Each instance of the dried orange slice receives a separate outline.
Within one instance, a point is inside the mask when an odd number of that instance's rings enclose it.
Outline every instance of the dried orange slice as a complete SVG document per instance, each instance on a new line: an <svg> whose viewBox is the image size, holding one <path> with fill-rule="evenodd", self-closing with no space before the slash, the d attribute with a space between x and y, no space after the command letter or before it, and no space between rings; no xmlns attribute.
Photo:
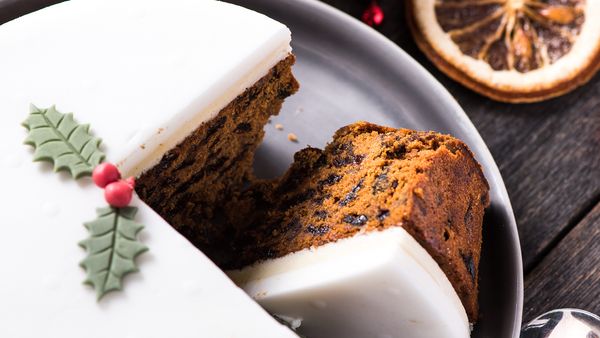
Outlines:
<svg viewBox="0 0 600 338"><path fill-rule="evenodd" d="M407 5L407 16L409 25L419 47L435 65L449 76L476 91L493 99L509 102L529 102L538 101L566 93L588 81L600 67L600 0L408 0Z"/></svg>

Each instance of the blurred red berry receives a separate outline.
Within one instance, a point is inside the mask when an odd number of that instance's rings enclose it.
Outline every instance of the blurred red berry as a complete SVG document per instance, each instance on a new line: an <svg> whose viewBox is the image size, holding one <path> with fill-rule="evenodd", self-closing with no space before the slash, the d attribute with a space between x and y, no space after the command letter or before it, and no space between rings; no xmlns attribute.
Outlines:
<svg viewBox="0 0 600 338"><path fill-rule="evenodd" d="M384 18L384 13L382 9L377 2L373 0L370 4L365 10L362 15L362 21L371 26L377 26L381 24Z"/></svg>

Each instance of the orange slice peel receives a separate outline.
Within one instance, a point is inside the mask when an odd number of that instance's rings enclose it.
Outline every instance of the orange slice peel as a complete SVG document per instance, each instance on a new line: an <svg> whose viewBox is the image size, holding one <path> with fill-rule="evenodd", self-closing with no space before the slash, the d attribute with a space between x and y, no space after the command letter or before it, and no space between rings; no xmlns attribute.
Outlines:
<svg viewBox="0 0 600 338"><path fill-rule="evenodd" d="M590 80L600 67L600 0L407 0L407 21L418 46L437 67L452 78L475 91L496 100L516 103L540 101L567 93Z"/></svg>

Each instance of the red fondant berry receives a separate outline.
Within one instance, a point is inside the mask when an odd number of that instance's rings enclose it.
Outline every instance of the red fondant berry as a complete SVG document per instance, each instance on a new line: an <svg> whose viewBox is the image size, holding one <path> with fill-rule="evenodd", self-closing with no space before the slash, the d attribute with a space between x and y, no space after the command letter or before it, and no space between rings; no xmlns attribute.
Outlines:
<svg viewBox="0 0 600 338"><path fill-rule="evenodd" d="M105 188L104 192L106 201L112 206L118 208L126 207L130 202L132 198L133 188L129 183L124 180L119 180L119 181L108 184Z"/></svg>
<svg viewBox="0 0 600 338"><path fill-rule="evenodd" d="M110 163L101 163L93 170L92 177L93 180L96 185L101 188L105 188L109 184L117 181L121 178L121 174L116 166Z"/></svg>

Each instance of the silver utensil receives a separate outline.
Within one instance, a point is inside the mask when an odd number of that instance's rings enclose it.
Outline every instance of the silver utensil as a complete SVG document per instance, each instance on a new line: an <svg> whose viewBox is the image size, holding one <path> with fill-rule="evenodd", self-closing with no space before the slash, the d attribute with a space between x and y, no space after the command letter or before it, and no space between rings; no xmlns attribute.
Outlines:
<svg viewBox="0 0 600 338"><path fill-rule="evenodd" d="M600 338L600 317L596 315L586 311L578 309L557 309L543 314L531 321L522 328L520 338Z"/></svg>

